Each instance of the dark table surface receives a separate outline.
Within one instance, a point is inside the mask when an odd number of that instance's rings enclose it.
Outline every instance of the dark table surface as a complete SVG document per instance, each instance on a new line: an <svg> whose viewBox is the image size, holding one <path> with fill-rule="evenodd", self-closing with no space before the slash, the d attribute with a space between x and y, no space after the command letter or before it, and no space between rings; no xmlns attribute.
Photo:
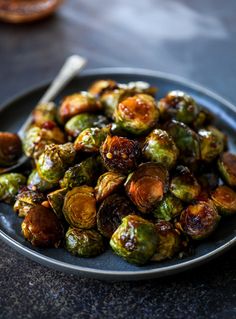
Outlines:
<svg viewBox="0 0 236 319"><path fill-rule="evenodd" d="M129 66L164 71L180 75L212 89L235 103L236 99L236 62L235 58L236 48L236 2L232 0L225 2L218 0L188 0L174 1L148 0L144 1L130 0L70 0L65 3L54 17L41 22L25 26L16 26L0 23L0 104L8 99L33 86L52 78L68 55L78 53L88 58L89 62L88 67L93 68L108 66ZM232 249L221 257L201 267L176 276L161 279L139 282L111 283L77 277L54 271L30 261L1 242L0 249L0 318L159 318L236 318L236 249Z"/></svg>

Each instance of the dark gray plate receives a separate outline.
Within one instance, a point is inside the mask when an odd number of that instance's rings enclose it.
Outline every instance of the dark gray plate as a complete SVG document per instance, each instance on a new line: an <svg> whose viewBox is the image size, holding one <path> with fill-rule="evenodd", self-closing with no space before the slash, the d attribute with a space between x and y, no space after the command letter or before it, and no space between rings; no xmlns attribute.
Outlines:
<svg viewBox="0 0 236 319"><path fill-rule="evenodd" d="M63 249L42 249L34 248L22 237L20 229L21 219L17 217L9 206L0 203L0 237L6 242L20 252L36 261L53 268L72 273L101 279L116 280L136 280L164 276L185 270L200 264L223 252L236 243L236 216L221 221L220 226L211 238L199 243L193 256L181 260L177 259L159 263L153 263L142 267L138 267L127 263L115 255L109 250L100 256L94 258L84 259L73 256ZM229 137L230 149L235 152L236 120L236 107L231 104L222 98L206 89L174 76L157 72L133 69L108 68L106 69L92 70L84 72L80 77L73 80L63 92L58 96L57 102L63 96L79 90L86 90L89 84L97 79L104 78L111 78L119 82L124 82L141 80L146 81L159 88L157 96L159 98L171 90L178 89L185 91L194 97L198 103L205 107L215 114L216 120L216 125L224 131ZM0 113L1 131L17 131L46 89L47 85L43 85L13 100L0 108Z"/></svg>

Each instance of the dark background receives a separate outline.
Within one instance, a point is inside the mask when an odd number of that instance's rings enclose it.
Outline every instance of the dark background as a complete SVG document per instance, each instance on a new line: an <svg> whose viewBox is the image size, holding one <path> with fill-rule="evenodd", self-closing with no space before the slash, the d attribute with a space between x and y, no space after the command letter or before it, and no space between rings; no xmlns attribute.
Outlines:
<svg viewBox="0 0 236 319"><path fill-rule="evenodd" d="M235 0L221 1L223 0L183 0L179 1L169 0L165 1L149 0L144 1L132 0L70 0L65 3L54 17L37 23L23 26L16 26L0 23L0 100L1 104L19 93L54 77L66 57L74 52L89 58L88 69L106 66L126 66L152 69L177 74L208 87L235 103L236 99L236 21L235 17L236 7ZM232 249L221 257L201 267L183 274L161 279L139 282L111 283L77 277L54 271L39 265L23 257L4 244L0 242L0 318L151 318L236 318L236 249Z"/></svg>

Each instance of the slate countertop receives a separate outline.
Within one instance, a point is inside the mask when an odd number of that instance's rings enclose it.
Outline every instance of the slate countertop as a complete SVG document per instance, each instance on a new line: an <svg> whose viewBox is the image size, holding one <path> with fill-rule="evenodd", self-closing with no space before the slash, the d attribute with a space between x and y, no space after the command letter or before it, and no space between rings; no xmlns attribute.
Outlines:
<svg viewBox="0 0 236 319"><path fill-rule="evenodd" d="M236 104L235 80L236 68L235 54L236 50L235 21L236 1L230 0L224 3L220 0L189 0L173 1L149 0L145 1L127 0L73 0L65 2L54 17L31 25L17 26L0 23L0 103L40 83L53 78L65 58L72 53L79 53L89 59L88 69L107 66L121 66L145 68L173 73L199 83L215 91ZM236 317L236 248L232 249L222 256L201 267L182 274L156 280L120 283L112 283L77 277L48 269L29 260L0 241L0 318L103 318L209 318L231 319Z"/></svg>

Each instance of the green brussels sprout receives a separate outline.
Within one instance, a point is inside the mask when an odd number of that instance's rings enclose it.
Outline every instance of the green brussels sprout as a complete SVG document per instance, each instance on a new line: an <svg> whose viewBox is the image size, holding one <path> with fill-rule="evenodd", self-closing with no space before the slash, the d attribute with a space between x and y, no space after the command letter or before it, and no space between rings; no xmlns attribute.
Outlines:
<svg viewBox="0 0 236 319"><path fill-rule="evenodd" d="M52 183L45 180L41 177L39 175L36 169L34 169L29 176L27 182L27 187L32 190L35 191L46 192L58 186L58 183Z"/></svg>
<svg viewBox="0 0 236 319"><path fill-rule="evenodd" d="M87 91L91 94L95 96L101 96L104 92L111 91L115 90L118 86L117 82L113 80L109 79L106 79L102 80L98 80L93 83L92 84Z"/></svg>
<svg viewBox="0 0 236 319"><path fill-rule="evenodd" d="M107 197L101 204L97 214L97 226L99 231L104 237L111 238L112 235L122 222L122 218L128 215L136 214L136 211L134 207L130 201L125 196L121 195L115 193Z"/></svg>
<svg viewBox="0 0 236 319"><path fill-rule="evenodd" d="M134 81L130 82L129 82L126 84L118 84L118 87L125 90L127 92L133 95L134 95L138 94L143 93L154 96L157 90L155 87L150 86L150 84L146 82L142 81Z"/></svg>
<svg viewBox="0 0 236 319"><path fill-rule="evenodd" d="M155 101L153 97L149 95L145 94L138 94L132 97L129 97L119 103L115 110L114 116L116 124L117 124L123 129L130 133L137 135L143 134L145 133L155 126L159 117L159 112Z"/></svg>
<svg viewBox="0 0 236 319"><path fill-rule="evenodd" d="M65 246L68 251L74 255L76 255L80 257L93 257L99 255L104 252L104 245L102 236L95 230L91 230L74 228L70 227L67 232L65 236Z"/></svg>
<svg viewBox="0 0 236 319"><path fill-rule="evenodd" d="M98 178L97 184L95 188L95 196L97 201L99 202L103 200L108 196L117 190L123 183L126 178L126 176L122 175L122 174L110 171L105 173Z"/></svg>
<svg viewBox="0 0 236 319"><path fill-rule="evenodd" d="M183 206L181 200L170 193L167 193L162 200L158 203L153 212L153 214L156 218L161 219L167 221L169 221L179 215L183 209Z"/></svg>
<svg viewBox="0 0 236 319"><path fill-rule="evenodd" d="M122 223L113 234L110 241L110 244L115 253L125 259L126 261L140 265L147 263L149 261L156 251L157 243L157 236L155 226L150 222L136 215L128 215L122 219Z"/></svg>
<svg viewBox="0 0 236 319"><path fill-rule="evenodd" d="M96 202L94 194L94 188L87 186L79 186L81 187L76 187L66 193L64 203L62 211L67 222L72 226L79 228L88 229L93 228L96 224Z"/></svg>
<svg viewBox="0 0 236 319"><path fill-rule="evenodd" d="M218 161L218 168L222 178L229 186L234 187L236 186L236 155L228 152L224 152L220 157Z"/></svg>
<svg viewBox="0 0 236 319"><path fill-rule="evenodd" d="M109 171L113 171L118 172L124 174L128 173L137 167L137 162L139 159L140 152L139 143L136 141L128 139L123 137L117 136L112 136L108 135L106 139L100 148L100 152L105 166Z"/></svg>
<svg viewBox="0 0 236 319"><path fill-rule="evenodd" d="M72 143L68 143L64 144L59 145L55 144L46 145L44 151L40 156L37 162L37 169L40 176L47 181L53 183L59 182L59 181L63 176L67 168L72 165L75 159L76 154Z"/></svg>
<svg viewBox="0 0 236 319"><path fill-rule="evenodd" d="M49 193L48 195L47 193L47 198L50 205L50 206L54 212L57 216L57 217L61 219L63 216L62 210L64 202L65 194L66 196L67 191L64 187L63 189L59 189Z"/></svg>
<svg viewBox="0 0 236 319"><path fill-rule="evenodd" d="M19 190L26 182L26 178L22 174L16 173L9 173L1 175L0 176L0 201L2 201L8 204L12 204L15 200L15 196L16 196Z"/></svg>
<svg viewBox="0 0 236 319"><path fill-rule="evenodd" d="M201 188L196 179L187 167L182 166L178 166L172 179L171 178L170 189L171 193L175 196L181 200L185 202L189 202L195 199L199 196L201 189Z"/></svg>
<svg viewBox="0 0 236 319"><path fill-rule="evenodd" d="M15 212L18 212L18 216L20 217L24 217L27 215L29 211L32 207L42 203L45 199L45 197L43 193L36 191L30 190L26 188L26 189L21 190L16 197L16 201L13 208Z"/></svg>
<svg viewBox="0 0 236 319"><path fill-rule="evenodd" d="M156 162L170 169L171 168L175 165L178 155L178 150L173 140L168 134L166 131L159 129L155 129L148 135L144 143L144 145L142 151L143 154L146 159L153 162Z"/></svg>
<svg viewBox="0 0 236 319"><path fill-rule="evenodd" d="M180 224L183 231L193 239L198 240L203 239L207 237L214 231L218 224L220 217L212 202L199 201L196 204L188 206L181 214L180 219Z"/></svg>
<svg viewBox="0 0 236 319"><path fill-rule="evenodd" d="M222 186L217 187L215 191L212 194L211 198L220 214L225 215L231 215L236 213L236 192L234 191L230 188L224 185L220 185Z"/></svg>
<svg viewBox="0 0 236 319"><path fill-rule="evenodd" d="M26 240L27 240L33 245L39 247L55 247L57 248L60 244L63 237L63 232L64 234L63 228L59 220L52 210L41 205L36 205L31 208L25 218L21 226L23 234Z"/></svg>
<svg viewBox="0 0 236 319"><path fill-rule="evenodd" d="M198 107L196 103L192 97L181 91L171 91L163 98L159 101L158 106L158 107L160 111L160 115L163 120L173 119L177 119L176 120L184 123L189 124L193 122L197 116L199 111Z"/></svg>
<svg viewBox="0 0 236 319"><path fill-rule="evenodd" d="M213 126L208 126L207 129L199 129L198 133L200 137L200 145L201 159L205 161L210 162L223 152L225 145L225 135Z"/></svg>
<svg viewBox="0 0 236 319"><path fill-rule="evenodd" d="M170 222L166 221L160 221L155 224L157 235L157 247L156 252L152 258L151 260L154 261L162 261L166 259L171 259L180 249L181 245L179 233L177 231Z"/></svg>
<svg viewBox="0 0 236 319"><path fill-rule="evenodd" d="M76 151L81 151L89 153L99 152L100 147L106 138L108 134L110 131L109 127L101 128L96 128L98 127L94 128L88 128L82 131L76 139L74 143L74 147Z"/></svg>
<svg viewBox="0 0 236 319"><path fill-rule="evenodd" d="M105 91L102 95L100 99L102 107L106 116L112 119L113 119L115 110L120 102L129 96L131 95L125 90L123 89L116 89L112 91Z"/></svg>
<svg viewBox="0 0 236 319"><path fill-rule="evenodd" d="M72 139L77 137L82 131L88 128L94 127L101 128L105 127L108 123L108 121L106 117L102 115L91 114L87 113L83 113L73 117L66 123L65 128L66 133L72 138Z"/></svg>
<svg viewBox="0 0 236 319"><path fill-rule="evenodd" d="M162 166L158 164L154 163L144 163L139 166L138 169L129 175L125 183L125 188L128 195L131 200L142 213L147 213L152 212L155 207L162 199L164 195L168 189L168 173L166 169Z"/></svg>
<svg viewBox="0 0 236 319"><path fill-rule="evenodd" d="M0 132L0 165L1 167L10 166L17 162L22 153L22 144L20 139L18 135L13 133L5 132Z"/></svg>
<svg viewBox="0 0 236 319"><path fill-rule="evenodd" d="M56 121L57 113L56 105L52 102L48 102L50 103L42 103L37 105L33 111L32 115L33 117L33 121L34 125L42 127L41 126L46 122L51 121L49 122L54 122Z"/></svg>
<svg viewBox="0 0 236 319"><path fill-rule="evenodd" d="M183 123L172 120L172 121L168 123L166 129L168 133L173 139L176 145L180 152L179 153L179 157L180 161L187 165L189 165L193 164L200 159L200 143L198 135L186 125Z"/></svg>
<svg viewBox="0 0 236 319"><path fill-rule="evenodd" d="M203 128L211 123L213 119L213 115L209 111L205 109L201 109L198 114L193 123L192 124L195 130L199 130L199 129Z"/></svg>
<svg viewBox="0 0 236 319"><path fill-rule="evenodd" d="M78 114L87 112L88 113L92 113L100 110L101 109L101 105L100 104L93 95L87 92L82 92L80 93L76 93L65 97L61 104L59 108L59 116L62 123L66 123L69 119Z"/></svg>

